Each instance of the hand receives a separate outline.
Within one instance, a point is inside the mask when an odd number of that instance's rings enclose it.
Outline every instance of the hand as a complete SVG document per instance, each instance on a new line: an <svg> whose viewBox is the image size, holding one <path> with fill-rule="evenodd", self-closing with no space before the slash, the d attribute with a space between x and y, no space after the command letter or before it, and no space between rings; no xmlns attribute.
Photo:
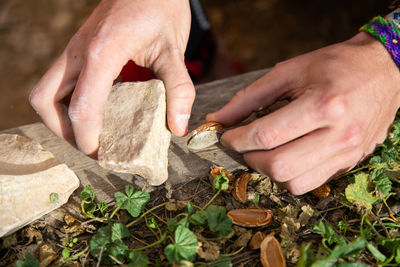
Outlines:
<svg viewBox="0 0 400 267"><path fill-rule="evenodd" d="M234 125L248 116L254 111L260 110L280 99L288 99L290 104L245 126L226 131L221 140L224 145L244 154L245 161L254 169L269 176L276 181L283 184L289 191L296 195L305 193L319 186L335 175L347 171L373 151L376 145L383 142L400 104L400 77L399 70L382 44L366 33L360 33L348 41L334 45L300 56L279 64L264 76L236 94L229 103L216 113L208 114L207 120L220 122L225 125Z"/></svg>
<svg viewBox="0 0 400 267"><path fill-rule="evenodd" d="M62 54L42 78L31 93L30 102L46 124L54 133L63 138L70 139L74 137L79 148L87 154L95 154L98 147L98 137L102 122L102 113L114 80L128 60L132 60L138 65L151 68L157 77L163 80L167 91L167 115L169 128L175 134L179 136L186 134L188 121L195 94L194 87L189 76L184 63L184 54L189 34L191 22L189 0L171 0L167 1L149 0L103 0L85 23L73 37ZM72 96L69 105L63 104L72 92Z"/></svg>

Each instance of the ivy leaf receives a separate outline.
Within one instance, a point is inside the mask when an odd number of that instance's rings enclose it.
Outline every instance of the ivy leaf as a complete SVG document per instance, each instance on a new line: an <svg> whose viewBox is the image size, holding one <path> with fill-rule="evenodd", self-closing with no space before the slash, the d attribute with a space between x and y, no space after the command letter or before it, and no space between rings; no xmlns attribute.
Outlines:
<svg viewBox="0 0 400 267"><path fill-rule="evenodd" d="M358 207L365 209L368 211L372 209L372 204L376 202L378 200L368 191L369 183L369 176L364 173L360 173L355 175L355 180L354 184L349 184L345 190L345 195L348 201L349 201L353 204L354 204Z"/></svg>
<svg viewBox="0 0 400 267"><path fill-rule="evenodd" d="M389 178L384 171L382 173L375 178L374 177L374 181L376 185L376 190L382 194L384 198L385 197L388 196L391 191L392 187L392 183Z"/></svg>
<svg viewBox="0 0 400 267"><path fill-rule="evenodd" d="M93 190L91 186L89 185L87 185L81 192L80 196L80 200L85 201L94 201L95 199L95 195Z"/></svg>
<svg viewBox="0 0 400 267"><path fill-rule="evenodd" d="M30 253L25 253L24 255L24 259L23 261L19 260L16 263L16 267L39 267L40 263L40 262L33 257Z"/></svg>
<svg viewBox="0 0 400 267"><path fill-rule="evenodd" d="M328 224L324 224L322 221L318 221L320 222L316 225L314 225L313 230L314 233L320 234L323 236L323 240L325 240L327 241L329 245L331 245L335 243L339 244L343 244L346 243L345 239L341 236L339 236L333 228L331 224L327 223Z"/></svg>
<svg viewBox="0 0 400 267"><path fill-rule="evenodd" d="M212 232L216 232L219 234L217 235L225 236L229 234L232 230L232 222L230 218L226 215L226 210L225 208L220 206L210 205L205 211L205 215L207 218L209 228Z"/></svg>
<svg viewBox="0 0 400 267"><path fill-rule="evenodd" d="M197 244L197 240L195 234L187 228L180 225L176 228L174 236L175 244L170 244L164 248L164 252L167 258L170 263L178 263L183 260L193 261L196 257Z"/></svg>
<svg viewBox="0 0 400 267"><path fill-rule="evenodd" d="M123 260L125 257L129 249L123 242L122 240L117 238L118 236L122 237L126 237L126 233L120 225L122 224L117 224L117 226L111 225L104 226L98 229L97 233L91 238L90 243L90 251L91 255L98 258L102 250L102 255L100 261L105 264L112 264L115 262L107 255L111 255L119 260Z"/></svg>
<svg viewBox="0 0 400 267"><path fill-rule="evenodd" d="M220 190L223 191L228 189L229 185L229 180L225 173L226 172L221 172L219 175L214 178L213 183L213 189L216 191Z"/></svg>
<svg viewBox="0 0 400 267"><path fill-rule="evenodd" d="M206 223L207 221L207 216L206 216L204 211L203 210L199 210L191 216L190 221L192 224L197 225L202 225Z"/></svg>
<svg viewBox="0 0 400 267"><path fill-rule="evenodd" d="M149 263L147 256L137 251L131 251L128 256L130 263L125 266L129 267L147 267Z"/></svg>
<svg viewBox="0 0 400 267"><path fill-rule="evenodd" d="M112 225L111 232L112 230L111 237L111 241L115 241L119 239L123 239L123 238L131 236L131 235L128 229L124 224L119 223L115 223Z"/></svg>
<svg viewBox="0 0 400 267"><path fill-rule="evenodd" d="M121 192L117 192L114 194L116 201L117 205L120 209L124 209L127 210L132 217L138 217L143 210L146 204L149 200L150 199L150 195L146 192L142 191L135 191L134 187L128 184L125 188L126 195Z"/></svg>

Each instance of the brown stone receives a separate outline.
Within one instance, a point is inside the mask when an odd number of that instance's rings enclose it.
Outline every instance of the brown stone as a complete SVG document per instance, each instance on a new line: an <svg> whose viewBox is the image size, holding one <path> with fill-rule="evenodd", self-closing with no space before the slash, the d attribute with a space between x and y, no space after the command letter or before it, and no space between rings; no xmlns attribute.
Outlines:
<svg viewBox="0 0 400 267"><path fill-rule="evenodd" d="M73 172L64 164L59 163L51 153L43 149L41 145L35 141L23 136L11 134L0 134L0 236L8 235L35 220L66 203L69 197L72 193L79 185L79 180ZM50 194L58 195L52 203L50 200Z"/></svg>
<svg viewBox="0 0 400 267"><path fill-rule="evenodd" d="M98 154L99 164L104 168L119 172L137 174L145 178L150 185L159 185L166 181L168 177L168 151L171 135L166 125L166 106L165 89L161 80L151 80L146 82L141 82L119 83L114 86L108 98L103 117L103 127L99 137L100 145Z"/></svg>

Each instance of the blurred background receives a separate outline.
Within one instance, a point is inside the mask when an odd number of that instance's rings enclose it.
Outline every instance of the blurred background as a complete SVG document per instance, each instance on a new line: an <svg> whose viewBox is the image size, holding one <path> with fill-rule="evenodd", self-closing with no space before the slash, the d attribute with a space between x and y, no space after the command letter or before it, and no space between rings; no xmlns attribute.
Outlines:
<svg viewBox="0 0 400 267"><path fill-rule="evenodd" d="M228 61L240 66L241 71L250 71L270 67L278 62L327 45L345 40L357 33L359 27L375 15L388 13L389 0L308 0L304 1L292 0L201 0L204 10L210 21L212 29L216 36L220 51ZM61 53L71 37L100 1L96 0L0 0L0 130L35 122L40 120L28 103L29 92L55 59ZM222 78L233 73L216 71L208 80Z"/></svg>

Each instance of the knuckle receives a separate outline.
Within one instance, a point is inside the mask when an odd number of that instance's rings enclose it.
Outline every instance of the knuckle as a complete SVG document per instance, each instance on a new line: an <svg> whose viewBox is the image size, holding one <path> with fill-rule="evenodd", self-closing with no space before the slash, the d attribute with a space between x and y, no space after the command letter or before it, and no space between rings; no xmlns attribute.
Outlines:
<svg viewBox="0 0 400 267"><path fill-rule="evenodd" d="M264 149L270 149L274 148L277 142L278 137L277 133L273 130L272 129L268 131L267 131L263 129L257 129L255 132L254 136L254 140L257 147L257 148Z"/></svg>
<svg viewBox="0 0 400 267"><path fill-rule="evenodd" d="M29 96L29 101L31 105L35 111L39 112L45 104L45 99L42 93L42 91L37 88L34 88L31 92Z"/></svg>
<svg viewBox="0 0 400 267"><path fill-rule="evenodd" d="M317 116L321 119L325 121L329 121L329 122L338 120L342 118L345 114L347 110L347 102L344 96L340 95L332 95L334 96L329 96L325 97L317 103L315 111Z"/></svg>
<svg viewBox="0 0 400 267"><path fill-rule="evenodd" d="M86 57L88 61L96 61L100 59L102 51L105 49L105 40L102 38L98 37L94 37L87 46Z"/></svg>
<svg viewBox="0 0 400 267"><path fill-rule="evenodd" d="M356 125L352 125L345 130L343 135L340 141L346 148L353 148L351 149L357 148L361 146L363 142L363 138L362 129L360 126Z"/></svg>
<svg viewBox="0 0 400 267"><path fill-rule="evenodd" d="M82 103L82 100L80 103L76 103L76 102L70 104L68 111L68 115L69 117L72 122L83 122L90 121L91 119L91 111L89 105L86 103Z"/></svg>
<svg viewBox="0 0 400 267"><path fill-rule="evenodd" d="M289 162L279 159L272 159L269 163L270 175L275 181L280 182L285 182L289 180L291 176L292 172L293 173L291 164Z"/></svg>

